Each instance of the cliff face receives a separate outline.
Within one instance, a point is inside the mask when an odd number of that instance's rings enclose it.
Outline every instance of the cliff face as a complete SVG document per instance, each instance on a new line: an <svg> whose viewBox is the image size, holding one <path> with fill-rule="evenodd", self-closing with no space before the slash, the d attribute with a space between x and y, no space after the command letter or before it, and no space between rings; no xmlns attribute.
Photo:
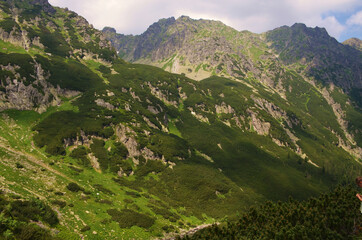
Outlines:
<svg viewBox="0 0 362 240"><path fill-rule="evenodd" d="M288 65L297 63L306 66L305 73L306 75L314 78L318 81L324 84L328 84L332 83L342 88L347 91L354 89L362 89L362 53L337 42L334 38L330 37L324 28L309 28L302 24L295 24L291 27L282 27L266 33L267 39L271 44L271 48L275 50L283 62Z"/></svg>
<svg viewBox="0 0 362 240"><path fill-rule="evenodd" d="M256 74L260 74L260 71L256 68L256 64L250 57L247 49L252 43L258 45L262 44L257 35L248 32L240 33L220 22L215 21L195 20L185 16L175 19L173 18L163 19L158 22L153 24L142 34L138 36L129 36L114 34L107 36L113 42L118 41L114 46L119 52L120 56L129 61L145 63L158 66L173 73L184 73L189 77L199 80L216 74L226 76L238 77L245 76L250 71Z"/></svg>
<svg viewBox="0 0 362 240"><path fill-rule="evenodd" d="M32 0L27 1L9 0L0 3L0 39L1 43L0 62L0 68L2 72L0 82L0 110L12 109L45 111L50 106L61 104L61 97L71 97L78 94L83 90L61 83L63 77L59 73L58 65L70 72L74 71L74 67L67 66L61 59L66 57L73 61L85 61L92 60L109 64L116 56L110 42L104 37L102 33L96 30L82 17L73 12L62 9L55 9L45 0ZM69 79L75 79L80 76L69 76Z"/></svg>
<svg viewBox="0 0 362 240"><path fill-rule="evenodd" d="M305 76L313 78L318 82L325 85L332 84L340 87L348 92L353 91L359 92L362 87L361 52L339 43L333 38L329 36L324 28L309 28L302 24L295 24L290 27L284 26L260 35L245 31L239 32L219 22L204 20L194 20L184 16L177 19L171 18L162 20L153 24L142 34L138 36L117 35L114 31L108 38L118 43L113 45L119 51L119 55L129 61L145 63L161 67L172 72L183 73L192 78L199 80L211 75L239 77L244 77L251 73L260 81L266 84L271 84L271 79L275 78L275 74L266 77L261 73L265 68L261 62L273 62L278 65L283 65L291 67L300 66L297 70L302 70Z"/></svg>
<svg viewBox="0 0 362 240"><path fill-rule="evenodd" d="M4 72L3 77L6 73L8 74L5 79L1 79L0 92L0 111L9 109L26 110L35 110L41 113L47 110L47 107L61 105L61 97L70 98L80 94L80 92L71 90L61 89L59 85L55 87L49 82L50 74L49 72L45 72L41 65L34 60L29 59L32 70L28 75L23 75L19 70L21 66L9 62L8 65L0 65L1 70ZM30 76L33 78L31 84L29 81ZM7 56L0 55L0 59Z"/></svg>
<svg viewBox="0 0 362 240"><path fill-rule="evenodd" d="M129 61L157 66L173 73L181 73L193 79L201 80L214 75L233 79L245 83L256 91L261 85L271 94L275 93L290 104L300 104L300 96L306 96L309 89L316 89L322 100L333 112L332 114L343 133L337 135L344 135L345 139L341 143L346 149L357 143L353 138L359 139L360 131L356 120L349 111L351 103L361 108L362 70L362 62L361 52L348 46L339 43L322 28L309 28L302 24L295 24L290 27L284 26L262 34L254 34L246 31L240 32L217 21L203 20L196 20L183 16L177 19L171 18L161 20L151 25L143 34L136 36L129 36L117 34L114 29L107 29L103 30L119 52L120 56ZM253 119L251 125L260 135L270 134L268 124L259 119L253 111L249 109L247 117ZM195 112L195 116L204 121L209 122L207 118ZM305 154L297 145L296 152L302 156ZM346 96L342 102L339 94ZM298 138L292 137L296 146ZM362 150L358 149L356 154L360 156ZM241 126L242 120L235 116ZM273 100L270 104L278 106ZM357 140L360 147L362 141ZM309 102L308 98L302 101ZM286 134L292 135L290 131Z"/></svg>

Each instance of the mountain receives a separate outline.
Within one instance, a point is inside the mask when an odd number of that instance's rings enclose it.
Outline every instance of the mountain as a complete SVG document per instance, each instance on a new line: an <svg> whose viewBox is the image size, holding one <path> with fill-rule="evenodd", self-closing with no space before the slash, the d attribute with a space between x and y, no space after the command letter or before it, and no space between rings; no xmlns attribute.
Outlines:
<svg viewBox="0 0 362 240"><path fill-rule="evenodd" d="M266 33L267 40L271 42L271 48L275 50L282 62L288 65L297 64L305 67L304 72L307 77L312 77L317 81L323 84L334 84L346 91L356 89L361 93L362 85L362 74L361 70L362 60L362 56L361 52L350 48L338 42L333 38L328 35L327 31L323 28L308 28L303 24L295 24L290 27L282 27Z"/></svg>
<svg viewBox="0 0 362 240"><path fill-rule="evenodd" d="M227 26L220 22L207 20L194 20L183 15L175 21L175 18L163 19L153 24L142 34L138 36L132 36L118 35L110 29L105 28L104 32L119 52L120 56L129 61L136 62L142 62L160 66L175 73L184 73L191 77L200 80L206 76L199 73L201 63L201 70L206 70L211 75L224 75L236 77L243 76L250 71L255 73L260 66L259 61L269 59L274 61L278 60L285 65L300 64L307 76L313 77L318 81L324 83L332 83L346 90L362 88L361 66L362 62L361 53L349 48L330 37L324 28L309 28L302 24L295 24L290 27L284 26L262 34L254 34L247 31L240 32ZM348 71L350 75L346 75L344 71ZM238 64L241 60L243 64Z"/></svg>
<svg viewBox="0 0 362 240"><path fill-rule="evenodd" d="M186 16L182 16L176 20L173 18L163 19L158 22L153 24L142 34L138 36L130 36L118 35L106 28L104 32L109 39L113 42L121 57L128 61L152 64L175 73L184 73L189 77L199 80L215 75L215 73L225 73L219 75L228 76L245 76L248 71L259 72L251 57L252 53L249 48L255 46L262 44L258 36L249 32L240 33L220 22L204 20L194 20Z"/></svg>
<svg viewBox="0 0 362 240"><path fill-rule="evenodd" d="M346 40L342 43L345 45L348 45L356 49L361 51L362 49L362 40L361 40L357 38L351 38Z"/></svg>
<svg viewBox="0 0 362 240"><path fill-rule="evenodd" d="M68 10L50 6L47 1L0 1L0 112L0 227L0 238L29 239L147 239L166 236L204 224L218 222L246 211L251 205L260 204L268 200L285 201L290 195L299 200L319 195L337 184L349 182L357 175L361 175L361 113L341 87L332 85L324 86L279 60L260 36L247 32L240 33L216 21L195 21L184 16L173 40L168 39L168 29L180 20L166 19L155 25L142 39L136 36L112 40L113 43L129 42L131 56L167 56L165 52L151 50L165 42L182 44L187 35L187 41L194 39L202 57L217 48L220 52L199 68L207 78L197 82L183 74L173 74L156 67L126 62L118 57L103 33L93 28L84 18ZM210 48L204 40L194 38L195 31L201 36L215 38ZM189 51L192 61L201 61L195 53ZM231 36L217 38L222 29ZM145 50L132 50L134 46L150 46ZM173 64L179 57L175 56L167 61ZM119 37L111 28L106 33ZM233 53L233 48L241 50L238 54ZM190 68L194 65L184 57ZM228 67L236 70L229 74ZM238 42L246 43L242 49ZM154 43L147 43L150 37Z"/></svg>
<svg viewBox="0 0 362 240"><path fill-rule="evenodd" d="M304 79L303 84L316 89L332 108L337 119L346 136L358 129L354 113L350 113L344 106L350 105L350 101L354 102L356 111L360 113L362 79L361 75L362 57L361 52L341 44L327 34L326 30L321 28L308 28L303 24L295 24L291 27L281 27L263 34L254 34L246 31L240 32L227 26L220 22L207 20L194 20L185 16L175 19L176 18L163 19L153 24L142 34L138 36L128 36L117 34L114 29L107 28L103 31L118 51L120 56L129 61L157 66L174 73L181 73L193 79L200 80L212 76L227 77L254 86L258 84L264 85L266 89L276 93L282 98L290 102L296 100L295 96L305 94L305 89L301 88L292 94L294 82L288 75L288 71L294 71L299 77ZM357 130L355 136L358 140L361 133ZM344 100L340 101L339 94L345 95ZM353 137L348 137L350 141L356 143Z"/></svg>

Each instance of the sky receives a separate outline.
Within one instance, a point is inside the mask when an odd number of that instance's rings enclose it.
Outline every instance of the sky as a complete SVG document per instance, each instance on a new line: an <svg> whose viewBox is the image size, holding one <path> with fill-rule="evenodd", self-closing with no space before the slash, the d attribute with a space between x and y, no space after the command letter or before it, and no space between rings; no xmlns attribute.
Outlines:
<svg viewBox="0 0 362 240"><path fill-rule="evenodd" d="M352 37L356 37L362 40L362 0L180 0L177 1L173 0L48 0L52 5L65 8L66 7L84 17L98 29L108 26L115 28L118 33L137 35L143 33L152 24L162 18L174 17L176 18L183 15L188 16L194 19L207 19L218 20L238 30L248 30L255 33L261 33L285 25L290 26L297 22L304 23L310 27L324 27L332 37L336 38L340 42Z"/></svg>

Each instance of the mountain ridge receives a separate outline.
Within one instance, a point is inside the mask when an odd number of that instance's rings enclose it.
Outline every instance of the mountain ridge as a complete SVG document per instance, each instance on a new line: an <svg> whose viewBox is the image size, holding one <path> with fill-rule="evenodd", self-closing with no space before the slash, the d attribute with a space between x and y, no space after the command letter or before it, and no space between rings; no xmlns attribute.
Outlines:
<svg viewBox="0 0 362 240"><path fill-rule="evenodd" d="M119 52L119 55L127 60L150 64L165 68L166 61L163 58L171 58L175 53L186 55L187 59L194 63L193 58L190 54L185 53L187 49L191 49L195 52L203 54L202 49L186 44L196 40L184 35L186 30L182 30L182 24L190 23L187 28L196 30L198 26L200 31L209 31L208 34L212 34L216 29L229 28L233 36L240 35L245 38L247 33L255 38L260 38L265 40L260 41L254 40L254 44L257 46L261 44L268 45L265 49L267 51L275 51L279 58L284 64L289 65L296 63L304 65L308 63L310 66L306 66L306 74L322 82L333 83L347 91L354 89L361 95L362 81L362 74L359 67L361 64L361 53L348 48L329 36L327 32L324 28L309 28L304 24L296 23L289 27L285 26L260 34L255 34L245 31L240 32L234 29L229 27L218 21L208 20L195 20L185 16L181 16L177 20L173 17L167 19L163 19L153 24L142 35L134 36L118 35L118 44L113 44ZM233 45L232 53L241 56L237 46L231 43L230 39L214 44L212 37L205 37L209 45L213 45L215 51L208 51L208 56L202 56L200 60L195 63L197 65L206 60L206 58L220 51L218 46L222 46ZM206 76L198 77L200 76L190 74L188 69L177 71L180 66L176 66L168 70L177 73L183 73L192 78L200 80ZM343 78L344 74L341 69L350 68L353 75L348 80ZM322 68L326 68L325 72L333 70L333 74L327 76L323 76L317 72ZM152 39L146 35L155 30L154 29L156 25L161 32L154 34ZM220 32L219 34L213 34L214 38L221 37L221 40L227 33ZM322 47L327 45L331 45L325 49L337 49L329 53L325 52ZM226 70L229 76L236 77L230 68ZM289 58L293 55L294 59L287 59L283 56L287 50ZM219 75L218 66L214 66L213 70ZM117 35L113 33L113 36L107 38L115 40ZM290 42L294 44L281 46L282 40L285 44ZM239 41L238 46L245 44L245 41ZM340 65L341 70L336 68L333 64ZM190 66L192 71L196 70L196 66ZM299 38L299 40L305 42L299 42L292 38ZM338 61L339 59L344 59L349 62ZM217 23L221 24L221 28L217 28ZM315 58L310 60L311 53ZM277 39L282 35L285 39ZM221 48L221 52L228 51ZM155 36L160 38L157 40L154 39ZM333 57L333 61L327 60ZM204 27L199 25L209 25ZM188 32L188 36L193 34ZM250 53L247 57L251 58ZM307 46L306 50L303 46ZM162 51L162 55L158 54Z"/></svg>
<svg viewBox="0 0 362 240"><path fill-rule="evenodd" d="M178 58L179 63L188 62L190 67L215 49L220 51L198 68L209 76L198 81L151 66L126 62L118 57L102 33L92 27L84 18L69 10L55 7L56 13L50 14L34 5L28 4L11 7L0 1L0 81L0 214L6 227L0 229L0 237L43 236L65 239L104 239L111 238L140 239L161 238L169 233L192 229L199 225L221 222L268 200L285 201L290 195L299 200L319 195L339 183L347 183L361 173L361 129L360 122L361 114L341 88L332 85L324 86L302 74L300 69L284 65L268 47L260 36L248 32L238 33L219 22L194 22L184 16L172 33L161 27L170 25L166 20L152 28L140 43L130 37L130 46L145 46L149 37L155 40L146 51L139 50L135 56L147 56L151 48L167 43L169 47L182 45L184 37L195 42L200 52L196 54L185 48L185 53L190 52L191 60ZM170 70L177 56L167 59L165 69ZM170 52L155 52L154 57L163 57ZM218 36L220 29L226 36ZM235 71L231 77L228 70ZM211 46L206 42L211 37ZM203 29L211 24L213 28Z"/></svg>
<svg viewBox="0 0 362 240"><path fill-rule="evenodd" d="M293 69L305 79L310 85L315 86L332 107L335 114L349 141L354 142L347 129L348 123L344 121L339 112L343 111L338 103L324 88L330 88L339 87L345 94L349 94L349 98L357 108L361 107L362 82L361 71L362 57L361 52L339 43L335 39L330 37L324 28L308 28L305 24L297 23L289 27L285 26L260 34L254 34L246 31L240 32L218 21L206 20L194 20L188 17L183 16L175 20L174 18L164 19L151 25L149 29L139 36L132 36L118 35L119 45L114 45L121 56L128 60L159 67L174 73L181 73L193 79L200 80L214 75L233 79L245 83L245 79L253 78L285 99L288 89L285 85L286 80L280 77L289 69ZM118 39L114 31L112 37L108 36L110 40ZM156 25L159 32L153 31ZM133 42L129 45L127 41Z"/></svg>
<svg viewBox="0 0 362 240"><path fill-rule="evenodd" d="M357 38L352 38L345 40L343 43L343 44L348 45L352 47L357 49L358 50L362 51L362 40Z"/></svg>

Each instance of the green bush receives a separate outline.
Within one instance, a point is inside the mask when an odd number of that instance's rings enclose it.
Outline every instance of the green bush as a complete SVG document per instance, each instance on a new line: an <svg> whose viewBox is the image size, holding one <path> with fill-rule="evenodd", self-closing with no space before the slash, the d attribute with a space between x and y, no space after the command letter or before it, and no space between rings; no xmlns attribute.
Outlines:
<svg viewBox="0 0 362 240"><path fill-rule="evenodd" d="M174 226L170 225L166 225L162 227L162 230L166 232L166 233L175 232L176 230Z"/></svg>
<svg viewBox="0 0 362 240"><path fill-rule="evenodd" d="M69 183L66 188L70 191L73 192L85 191L84 190L84 188L80 187L77 183L71 182L73 183Z"/></svg>
<svg viewBox="0 0 362 240"><path fill-rule="evenodd" d="M112 127L107 127L105 128L101 131L100 136L107 139L111 137L114 133L114 131Z"/></svg>
<svg viewBox="0 0 362 240"><path fill-rule="evenodd" d="M10 203L11 208L10 213L13 218L19 221L25 222L42 220L43 221L51 226L55 226L59 221L56 214L50 207L39 200L23 201L18 200Z"/></svg>
<svg viewBox="0 0 362 240"><path fill-rule="evenodd" d="M76 148L71 152L70 157L74 158L75 159L79 160L79 163L84 166L90 166L90 162L88 158L87 157L87 150L84 146L80 146Z"/></svg>
<svg viewBox="0 0 362 240"><path fill-rule="evenodd" d="M109 160L107 150L103 147L105 146L105 142L103 140L99 139L93 138L93 144L90 145L92 151L97 158L100 165L100 168L104 171L106 171L108 169L109 165Z"/></svg>
<svg viewBox="0 0 362 240"><path fill-rule="evenodd" d="M34 141L38 147L42 147L46 146L46 152L52 155L65 155L64 139L75 139L80 134L80 130L83 130L86 134L93 135L99 135L103 130L103 124L102 120L95 119L86 115L85 113L76 113L72 111L61 111L59 112L55 112L33 127L33 131L34 130L38 132L34 137ZM80 157L80 153L84 153L84 149L80 152L76 152L76 156Z"/></svg>
<svg viewBox="0 0 362 240"><path fill-rule="evenodd" d="M97 190L102 192L108 195L115 195L113 194L115 193L110 190L106 188L102 185L98 184L96 184L92 186Z"/></svg>
<svg viewBox="0 0 362 240"><path fill-rule="evenodd" d="M88 225L84 227L79 231L84 232L89 231L91 229L90 226L89 227Z"/></svg>
<svg viewBox="0 0 362 240"><path fill-rule="evenodd" d="M102 86L103 80L99 76L84 65L74 60L70 60L66 61L62 58L56 57L52 57L50 60L42 56L38 55L36 57L36 61L40 63L45 71L50 71L50 77L49 81L55 86L59 85L62 89L63 88L72 90L83 91L93 88L98 88Z"/></svg>
<svg viewBox="0 0 362 240"><path fill-rule="evenodd" d="M17 69L16 68L16 72L20 74L20 76L24 79L23 83L27 86L32 83L35 79L36 73L35 74L34 62L31 56L27 54L22 54L14 53L8 54L0 53L0 64L5 66L9 65L8 64L21 66L21 68ZM0 76L4 76L4 74L9 75L10 77L14 75L12 74L0 73Z"/></svg>
<svg viewBox="0 0 362 240"><path fill-rule="evenodd" d="M60 207L61 208L63 208L67 205L65 201L57 200L53 200L51 203Z"/></svg>
<svg viewBox="0 0 362 240"><path fill-rule="evenodd" d="M135 175L140 177L145 176L151 172L158 173L162 172L163 170L167 168L168 167L161 162L162 161L152 160L148 160L146 164L138 167L135 173Z"/></svg>
<svg viewBox="0 0 362 240"><path fill-rule="evenodd" d="M149 145L148 143L148 148L152 150L153 152L159 156L163 156L168 160L175 160L178 158L186 159L189 155L188 151L190 146L188 144L185 140L175 135L171 134L170 134L159 133L152 136L151 137Z"/></svg>
<svg viewBox="0 0 362 240"><path fill-rule="evenodd" d="M34 224L29 224L25 225L20 225L18 229L16 229L16 232L20 232L17 237L17 239L26 240L38 239L41 240L47 240L56 239L50 233L50 232Z"/></svg>
<svg viewBox="0 0 362 240"><path fill-rule="evenodd" d="M148 229L149 228L154 224L155 220L155 219L147 215L139 213L129 209L124 209L120 211L119 211L115 209L110 209L106 211L112 218L112 220L119 223L120 228L129 228L133 226L137 226L139 227Z"/></svg>
<svg viewBox="0 0 362 240"><path fill-rule="evenodd" d="M16 165L17 168L20 169L24 168L25 167L21 164L17 162Z"/></svg>
<svg viewBox="0 0 362 240"><path fill-rule="evenodd" d="M258 208L252 208L241 216L237 222L228 222L228 225L213 226L195 233L194 235L182 239L280 239L354 239L356 233L354 229L358 228L362 222L362 216L359 210L359 203L355 198L356 191L352 186L346 187L339 187L329 194L323 194L318 198L312 198L303 202L299 202L291 198L285 203L280 202L276 203L268 202Z"/></svg>
<svg viewBox="0 0 362 240"><path fill-rule="evenodd" d="M112 145L114 146L111 149L111 153L109 153L113 156L118 156L124 159L127 158L129 153L127 148L120 142L116 142Z"/></svg>
<svg viewBox="0 0 362 240"><path fill-rule="evenodd" d="M179 216L175 214L168 210L169 209L157 207L153 205L148 205L155 214L159 214L160 215L164 218L167 219L171 219L176 220L174 219L179 219Z"/></svg>
<svg viewBox="0 0 362 240"><path fill-rule="evenodd" d="M101 200L96 200L96 202L103 204L112 205L113 203L113 201L106 199L99 199Z"/></svg>
<svg viewBox="0 0 362 240"><path fill-rule="evenodd" d="M0 21L0 29L1 27L4 31L10 33L15 27L15 30L19 30L20 28L18 24L11 18L6 18Z"/></svg>
<svg viewBox="0 0 362 240"><path fill-rule="evenodd" d="M107 67L103 65L100 65L98 69L98 70L104 74L106 74L106 75L111 73L111 72L110 68Z"/></svg>

